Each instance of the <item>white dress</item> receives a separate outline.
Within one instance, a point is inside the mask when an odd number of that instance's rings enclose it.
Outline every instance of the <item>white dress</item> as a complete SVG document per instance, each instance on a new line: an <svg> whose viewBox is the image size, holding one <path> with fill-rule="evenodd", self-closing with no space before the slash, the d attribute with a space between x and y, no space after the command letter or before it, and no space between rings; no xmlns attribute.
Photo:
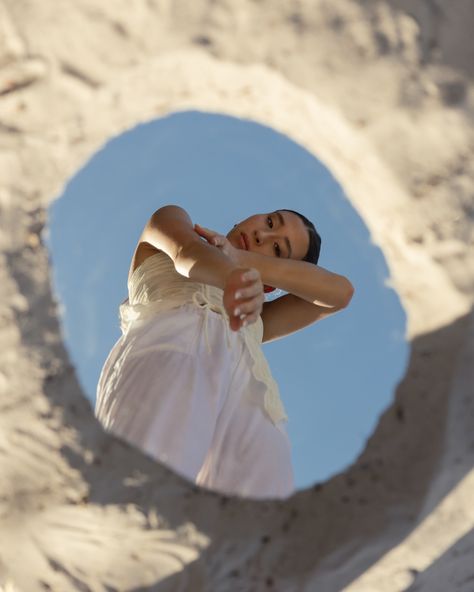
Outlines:
<svg viewBox="0 0 474 592"><path fill-rule="evenodd" d="M223 290L206 284L194 282L176 272L172 261L164 252L156 252L135 269L128 283L129 299L119 307L122 335L114 345L103 366L97 387L95 413L105 428L129 442L199 485L226 493L258 498L287 497L295 490L290 444L285 427L287 417L279 396L279 392L261 348L263 324L261 319L235 332L230 329L227 314L222 303Z"/></svg>

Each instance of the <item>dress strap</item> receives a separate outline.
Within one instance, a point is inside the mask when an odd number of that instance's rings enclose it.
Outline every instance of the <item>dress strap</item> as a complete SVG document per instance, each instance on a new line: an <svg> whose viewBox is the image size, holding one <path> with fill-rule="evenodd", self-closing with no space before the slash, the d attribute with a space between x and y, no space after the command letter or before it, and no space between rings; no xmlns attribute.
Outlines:
<svg viewBox="0 0 474 592"><path fill-rule="evenodd" d="M195 291L192 296L192 299L195 304L201 308L205 308L205 313L204 328L207 347L209 353L211 353L211 348L209 343L208 330L208 314L209 310L220 313L225 327L227 348L231 349L230 338L230 329L226 314L225 307L214 302L210 296L208 284L203 284L200 290Z"/></svg>

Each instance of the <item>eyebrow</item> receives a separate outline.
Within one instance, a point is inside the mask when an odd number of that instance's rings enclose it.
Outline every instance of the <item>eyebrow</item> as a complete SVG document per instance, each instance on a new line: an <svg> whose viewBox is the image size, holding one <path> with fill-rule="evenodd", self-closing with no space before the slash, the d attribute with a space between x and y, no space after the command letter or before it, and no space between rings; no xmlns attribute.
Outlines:
<svg viewBox="0 0 474 592"><path fill-rule="evenodd" d="M286 258L291 258L292 252L291 246L288 237L285 237L285 240L288 252L288 257ZM277 211L274 213L278 216L281 227L285 226L285 222L281 212Z"/></svg>

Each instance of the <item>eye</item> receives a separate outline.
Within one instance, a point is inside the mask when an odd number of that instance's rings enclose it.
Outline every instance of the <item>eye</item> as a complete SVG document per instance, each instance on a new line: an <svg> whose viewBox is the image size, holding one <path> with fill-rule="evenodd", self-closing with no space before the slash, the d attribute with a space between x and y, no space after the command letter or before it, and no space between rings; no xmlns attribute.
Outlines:
<svg viewBox="0 0 474 592"><path fill-rule="evenodd" d="M278 244L279 243L274 243L275 248L275 252L277 256L277 257L281 257L281 250ZM270 228L273 228L273 221L271 217L272 216L267 216L267 221Z"/></svg>

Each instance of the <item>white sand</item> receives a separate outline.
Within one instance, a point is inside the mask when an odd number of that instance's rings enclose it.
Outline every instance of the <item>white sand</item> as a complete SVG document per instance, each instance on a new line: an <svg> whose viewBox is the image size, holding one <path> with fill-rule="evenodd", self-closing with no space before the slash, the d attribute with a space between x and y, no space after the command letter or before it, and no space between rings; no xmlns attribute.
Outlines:
<svg viewBox="0 0 474 592"><path fill-rule="evenodd" d="M133 589L159 582L155 589L205 591L269 590L335 592L403 592L415 581L417 592L472 592L474 588L473 546L474 314L470 314L474 293L474 111L472 26L474 5L468 1L373 2L302 0L298 3L259 1L110 0L105 5L88 0L67 3L0 0L0 591ZM406 307L412 351L408 372L360 458L350 469L321 486L301 491L287 501L262 503L232 499L198 489L126 445L103 433L80 389L63 345L51 289L48 255L40 235L48 206L71 176L108 139L141 122L187 108L216 111L252 119L273 127L306 147L333 171L385 254L394 286Z"/></svg>

